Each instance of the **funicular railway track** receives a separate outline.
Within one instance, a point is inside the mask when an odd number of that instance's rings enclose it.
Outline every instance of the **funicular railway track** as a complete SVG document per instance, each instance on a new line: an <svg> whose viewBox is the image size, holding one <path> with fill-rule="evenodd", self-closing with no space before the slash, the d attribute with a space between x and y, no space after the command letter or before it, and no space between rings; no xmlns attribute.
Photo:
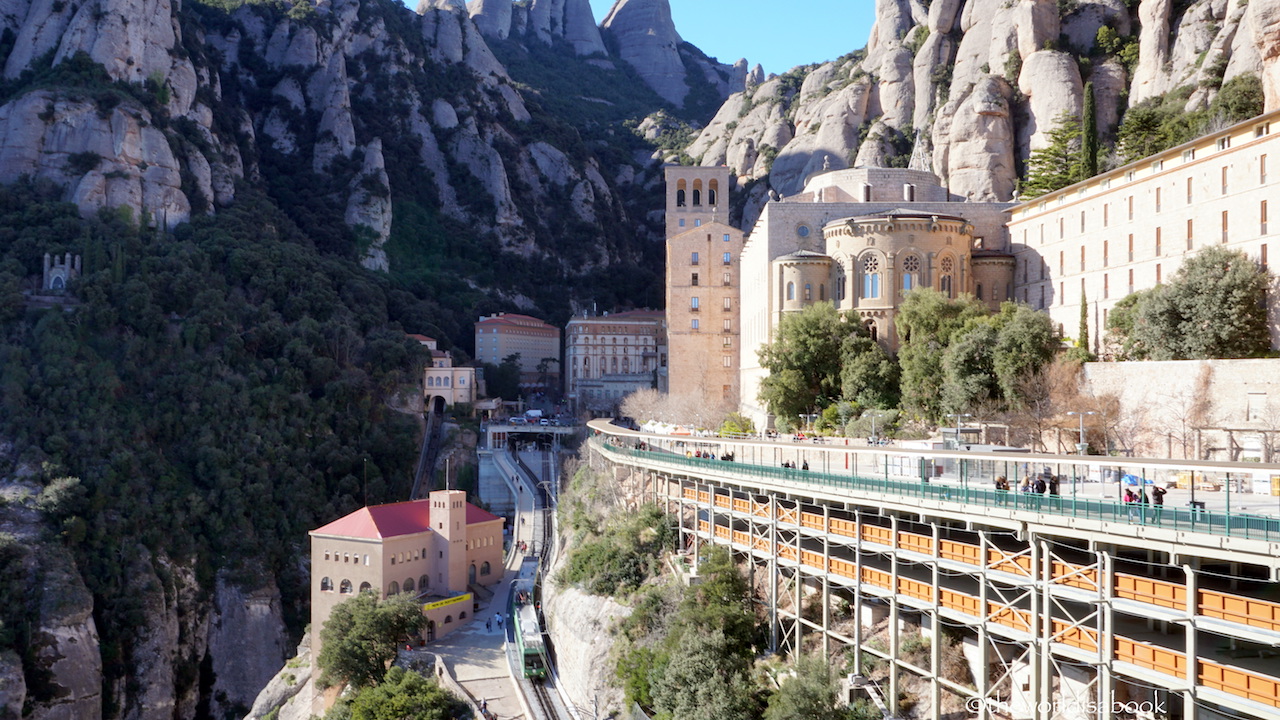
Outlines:
<svg viewBox="0 0 1280 720"><path fill-rule="evenodd" d="M551 699L549 691L545 684L537 682L530 683L532 687L532 696L537 708L537 714L544 720L560 720L560 715L555 704Z"/></svg>

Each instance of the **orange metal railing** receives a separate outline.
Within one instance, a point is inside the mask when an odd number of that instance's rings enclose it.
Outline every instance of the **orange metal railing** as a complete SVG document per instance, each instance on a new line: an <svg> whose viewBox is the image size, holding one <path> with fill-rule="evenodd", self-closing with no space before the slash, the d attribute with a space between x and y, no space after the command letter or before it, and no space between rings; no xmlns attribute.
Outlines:
<svg viewBox="0 0 1280 720"><path fill-rule="evenodd" d="M1072 626L1064 621L1053 619L1052 624L1053 639L1058 642L1092 652L1097 652L1099 641L1099 633L1095 630L1077 626Z"/></svg>
<svg viewBox="0 0 1280 720"><path fill-rule="evenodd" d="M1199 593L1199 613L1206 616L1225 620L1275 632L1280 632L1280 604L1202 589Z"/></svg>
<svg viewBox="0 0 1280 720"><path fill-rule="evenodd" d="M1254 673L1232 667L1221 665L1204 660L1199 660L1198 683L1243 698L1274 707L1280 707L1280 681Z"/></svg>
<svg viewBox="0 0 1280 720"><path fill-rule="evenodd" d="M927 555L932 555L933 551L933 540L931 537L919 534L904 532L898 532L898 547L903 550L911 551Z"/></svg>
<svg viewBox="0 0 1280 720"><path fill-rule="evenodd" d="M976 566L980 566L980 547L975 545L948 540L941 540L939 544L939 554L941 558Z"/></svg>
<svg viewBox="0 0 1280 720"><path fill-rule="evenodd" d="M988 621L1025 632L1031 632L1031 612L1009 606L1005 606L992 602L988 602Z"/></svg>
<svg viewBox="0 0 1280 720"><path fill-rule="evenodd" d="M1114 659L1179 678L1187 678L1187 659L1184 653L1175 651L1123 637L1115 637L1114 642Z"/></svg>
<svg viewBox="0 0 1280 720"><path fill-rule="evenodd" d="M1186 590L1183 585L1165 581L1124 574L1116 574L1114 584L1114 595L1118 597L1172 609L1184 609L1186 605Z"/></svg>

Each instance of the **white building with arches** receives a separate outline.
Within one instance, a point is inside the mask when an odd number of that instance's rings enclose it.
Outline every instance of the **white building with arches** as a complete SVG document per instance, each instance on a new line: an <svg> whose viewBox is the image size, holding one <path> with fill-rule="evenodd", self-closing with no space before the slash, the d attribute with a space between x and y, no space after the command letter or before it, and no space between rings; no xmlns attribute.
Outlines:
<svg viewBox="0 0 1280 720"><path fill-rule="evenodd" d="M424 346L430 352L430 360L424 367L423 387L425 408L431 409L437 404L448 406L474 403L478 397L478 391L476 385L476 371L475 367L454 366L452 353L438 349L438 344L435 339L419 334L411 334L409 337Z"/></svg>
<svg viewBox="0 0 1280 720"><path fill-rule="evenodd" d="M740 307L739 381L741 411L764 428L770 418L758 400L759 386L768 373L759 363L758 350L772 340L783 315L819 302L830 302L843 311L855 311L874 337L892 350L899 345L893 318L906 291L927 286L954 297L968 292L997 309L1001 301L1013 298L1013 261L1006 226L1009 203L972 203L951 195L931 172L892 168L854 168L811 175L800 194L768 201L741 249L741 286L752 290L741 294Z"/></svg>

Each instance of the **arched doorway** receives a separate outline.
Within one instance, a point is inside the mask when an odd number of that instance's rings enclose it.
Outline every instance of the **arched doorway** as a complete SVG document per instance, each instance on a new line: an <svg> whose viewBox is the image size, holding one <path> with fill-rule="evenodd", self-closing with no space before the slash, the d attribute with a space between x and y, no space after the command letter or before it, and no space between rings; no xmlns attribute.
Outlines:
<svg viewBox="0 0 1280 720"><path fill-rule="evenodd" d="M473 585L476 581L477 571L477 566L473 564L469 566L468 577L468 583Z"/></svg>
<svg viewBox="0 0 1280 720"><path fill-rule="evenodd" d="M427 642L433 642L436 638L436 625L433 620L429 620L426 629L426 638Z"/></svg>

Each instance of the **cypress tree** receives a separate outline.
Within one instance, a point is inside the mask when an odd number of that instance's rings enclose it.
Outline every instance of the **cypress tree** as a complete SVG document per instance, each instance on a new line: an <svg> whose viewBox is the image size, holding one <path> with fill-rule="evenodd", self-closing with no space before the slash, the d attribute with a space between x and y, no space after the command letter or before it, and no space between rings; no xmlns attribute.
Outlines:
<svg viewBox="0 0 1280 720"><path fill-rule="evenodd" d="M1098 159L1099 145L1097 128L1096 105L1093 82L1085 83L1084 94L1084 102L1082 126L1082 144L1083 180L1095 176L1098 172Z"/></svg>
<svg viewBox="0 0 1280 720"><path fill-rule="evenodd" d="M1082 293L1079 314L1079 324L1077 340L1077 346L1087 350L1089 345L1088 318L1088 307L1087 296Z"/></svg>

